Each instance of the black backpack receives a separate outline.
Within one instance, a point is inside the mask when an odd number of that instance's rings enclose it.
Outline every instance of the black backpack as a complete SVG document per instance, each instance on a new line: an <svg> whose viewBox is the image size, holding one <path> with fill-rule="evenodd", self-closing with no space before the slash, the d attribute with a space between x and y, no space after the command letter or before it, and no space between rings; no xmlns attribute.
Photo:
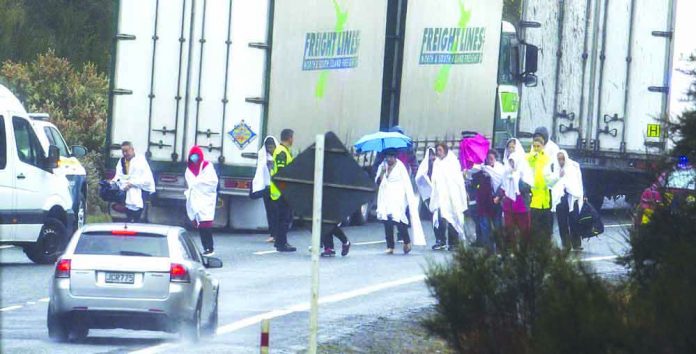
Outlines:
<svg viewBox="0 0 696 354"><path fill-rule="evenodd" d="M587 201L585 201L581 210L578 216L577 222L577 226L578 234L583 238L589 238L598 236L604 232L604 225L600 215L598 211Z"/></svg>
<svg viewBox="0 0 696 354"><path fill-rule="evenodd" d="M117 184L107 180L103 180L99 182L99 194L101 199L108 202L121 203L125 203L126 195L125 191L120 190Z"/></svg>

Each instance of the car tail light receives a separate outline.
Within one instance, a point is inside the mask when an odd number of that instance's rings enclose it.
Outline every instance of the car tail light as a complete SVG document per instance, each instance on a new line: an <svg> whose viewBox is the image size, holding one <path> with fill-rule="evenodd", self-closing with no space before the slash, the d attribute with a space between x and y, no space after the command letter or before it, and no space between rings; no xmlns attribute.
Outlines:
<svg viewBox="0 0 696 354"><path fill-rule="evenodd" d="M137 232L132 230L114 230L110 233L113 235L124 236L133 236L137 235Z"/></svg>
<svg viewBox="0 0 696 354"><path fill-rule="evenodd" d="M69 259L62 259L57 262L55 270L55 277L58 278L69 278L70 276L71 264L71 260Z"/></svg>
<svg viewBox="0 0 696 354"><path fill-rule="evenodd" d="M246 179L224 178L223 181L224 188L231 189L235 189L246 190L250 189L251 185L251 180Z"/></svg>
<svg viewBox="0 0 696 354"><path fill-rule="evenodd" d="M176 263L172 263L170 269L170 282L190 282L190 279L188 271L184 265Z"/></svg>

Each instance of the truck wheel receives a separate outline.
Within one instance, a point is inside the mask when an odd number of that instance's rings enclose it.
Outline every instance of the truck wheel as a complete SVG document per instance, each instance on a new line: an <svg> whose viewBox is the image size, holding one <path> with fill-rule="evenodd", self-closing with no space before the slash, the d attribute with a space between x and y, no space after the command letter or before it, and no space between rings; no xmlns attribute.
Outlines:
<svg viewBox="0 0 696 354"><path fill-rule="evenodd" d="M49 338L56 341L61 342L66 342L69 338L70 330L67 322L64 316L60 316L53 311L53 306L49 304L47 315L47 326Z"/></svg>
<svg viewBox="0 0 696 354"><path fill-rule="evenodd" d="M368 203L364 203L351 217L351 221L352 225L359 226L361 226L367 223L369 218L370 204Z"/></svg>
<svg viewBox="0 0 696 354"><path fill-rule="evenodd" d="M42 228L37 240L33 245L24 247L24 251L28 258L35 263L40 264L50 264L55 262L65 248L68 239L67 232L65 225L57 219L53 218L47 218Z"/></svg>

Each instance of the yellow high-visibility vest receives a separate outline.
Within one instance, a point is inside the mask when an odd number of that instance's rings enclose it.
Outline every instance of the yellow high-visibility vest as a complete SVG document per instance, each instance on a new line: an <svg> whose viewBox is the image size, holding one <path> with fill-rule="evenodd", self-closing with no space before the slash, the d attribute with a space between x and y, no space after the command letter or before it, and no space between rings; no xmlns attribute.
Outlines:
<svg viewBox="0 0 696 354"><path fill-rule="evenodd" d="M279 144L276 148L273 153L273 168L271 172L271 177L278 173L279 170L287 166L293 161L293 157L289 149L283 144ZM277 200L281 197L282 193L272 180L271 182L270 187L270 196L273 201Z"/></svg>

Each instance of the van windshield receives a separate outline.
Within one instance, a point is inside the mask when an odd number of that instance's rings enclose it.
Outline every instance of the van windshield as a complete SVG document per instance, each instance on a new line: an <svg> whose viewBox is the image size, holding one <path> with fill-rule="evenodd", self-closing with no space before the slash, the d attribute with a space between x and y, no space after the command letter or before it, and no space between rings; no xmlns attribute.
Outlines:
<svg viewBox="0 0 696 354"><path fill-rule="evenodd" d="M55 128L50 126L43 129L46 135L50 145L54 145L57 146L60 152L60 156L65 157L70 157L71 153L68 147L59 131Z"/></svg>

